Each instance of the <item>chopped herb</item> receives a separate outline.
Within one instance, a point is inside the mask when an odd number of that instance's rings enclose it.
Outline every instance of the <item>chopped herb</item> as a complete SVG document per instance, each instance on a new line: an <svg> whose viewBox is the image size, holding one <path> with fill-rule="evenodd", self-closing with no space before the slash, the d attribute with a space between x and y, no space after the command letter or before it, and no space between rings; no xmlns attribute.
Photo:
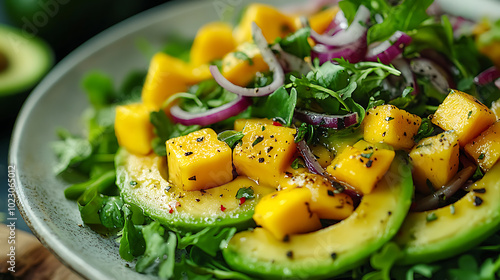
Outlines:
<svg viewBox="0 0 500 280"><path fill-rule="evenodd" d="M327 190L327 194L328 196L332 196L333 198L334 194L334 191L332 190Z"/></svg>
<svg viewBox="0 0 500 280"><path fill-rule="evenodd" d="M362 153L360 156L368 159L371 158L372 154L373 156L373 152L369 152L371 153Z"/></svg>
<svg viewBox="0 0 500 280"><path fill-rule="evenodd" d="M195 140L198 142L202 142L204 139L204 137L200 137Z"/></svg>
<svg viewBox="0 0 500 280"><path fill-rule="evenodd" d="M193 177L188 178L188 180L196 181L196 176L191 176Z"/></svg>
<svg viewBox="0 0 500 280"><path fill-rule="evenodd" d="M258 136L254 141L252 144L252 147L263 141L264 137L260 136Z"/></svg>
<svg viewBox="0 0 500 280"><path fill-rule="evenodd" d="M287 257L289 258L293 258L293 251L288 251L286 254Z"/></svg>
<svg viewBox="0 0 500 280"><path fill-rule="evenodd" d="M266 127L264 126L262 126L261 130L264 131L265 131Z"/></svg>
<svg viewBox="0 0 500 280"><path fill-rule="evenodd" d="M484 159L485 158L485 154L483 153L481 153L478 158L480 160Z"/></svg>
<svg viewBox="0 0 500 280"><path fill-rule="evenodd" d="M138 183L135 181L130 181L130 185L132 186L136 186Z"/></svg>
<svg viewBox="0 0 500 280"><path fill-rule="evenodd" d="M245 53L240 51L237 51L233 53L234 57L235 57L241 60L247 61L250 66L254 65L253 64L253 60Z"/></svg>
<svg viewBox="0 0 500 280"><path fill-rule="evenodd" d="M333 260L337 259L337 253L333 252L334 253L330 253L332 254L330 255Z"/></svg>
<svg viewBox="0 0 500 280"><path fill-rule="evenodd" d="M472 113L472 111L470 111L469 110L467 119L469 119L471 117Z"/></svg>
<svg viewBox="0 0 500 280"><path fill-rule="evenodd" d="M259 164L260 163L262 163L266 160L265 159L261 157L261 158L258 159Z"/></svg>
<svg viewBox="0 0 500 280"><path fill-rule="evenodd" d="M372 166L373 160L368 160L367 164L366 162L366 167L369 168Z"/></svg>
<svg viewBox="0 0 500 280"><path fill-rule="evenodd" d="M451 204L450 207L450 212L453 216L455 213L455 209L454 204Z"/></svg>
<svg viewBox="0 0 500 280"><path fill-rule="evenodd" d="M193 154L193 152L189 151L191 152L187 152L183 155L188 156L189 156Z"/></svg>
<svg viewBox="0 0 500 280"><path fill-rule="evenodd" d="M243 187L239 189L236 194L236 198L239 199L243 198L248 199L252 199L256 196L254 196L254 190L251 188L253 187Z"/></svg>
<svg viewBox="0 0 500 280"><path fill-rule="evenodd" d="M300 159L298 158L297 158L292 162L291 167L294 169L304 168L305 166L302 164Z"/></svg>
<svg viewBox="0 0 500 280"><path fill-rule="evenodd" d="M426 221L429 222L436 220L437 220L438 217L437 216L433 211L432 213L428 214L426 218Z"/></svg>
<svg viewBox="0 0 500 280"><path fill-rule="evenodd" d="M474 198L474 202L473 205L476 206L480 206L483 202L483 200L479 197L475 196Z"/></svg>
<svg viewBox="0 0 500 280"><path fill-rule="evenodd" d="M389 121L394 120L394 118L389 116L390 117L387 117L386 116L385 121Z"/></svg>

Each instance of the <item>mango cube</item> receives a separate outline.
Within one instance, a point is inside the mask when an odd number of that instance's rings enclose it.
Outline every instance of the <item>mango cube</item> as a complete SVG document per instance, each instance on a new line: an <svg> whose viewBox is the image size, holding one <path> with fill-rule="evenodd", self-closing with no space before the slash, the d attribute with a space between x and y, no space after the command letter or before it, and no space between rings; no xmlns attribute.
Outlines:
<svg viewBox="0 0 500 280"><path fill-rule="evenodd" d="M262 118L256 119L258 118L254 118L252 119L239 119L235 120L234 125L234 130L238 131L242 131L247 124L252 125L273 125L274 122L270 119Z"/></svg>
<svg viewBox="0 0 500 280"><path fill-rule="evenodd" d="M459 165L459 153L460 149L459 144L458 135L452 131L446 131L446 132L430 137L423 139L410 151L409 156L413 165L413 176L417 189L422 193L427 194L439 189L451 180L453 176L457 173Z"/></svg>
<svg viewBox="0 0 500 280"><path fill-rule="evenodd" d="M296 144L294 141L296 130L291 128L258 123L254 124L247 124L243 130L244 136L241 143L234 148L233 155L233 162L239 175L244 175L259 182L261 184L276 187L282 174L291 163L296 150Z"/></svg>
<svg viewBox="0 0 500 280"><path fill-rule="evenodd" d="M469 142L476 137L483 131L495 122L496 118L492 111L486 106L469 94L456 90L451 90L451 91L442 103L438 107L432 118L433 123L445 130L454 130L458 136L458 140L461 147L465 146Z"/></svg>
<svg viewBox="0 0 500 280"><path fill-rule="evenodd" d="M159 110L167 99L172 95L179 92L185 92L189 86L212 77L207 64L196 67L192 67L185 62L177 58L172 57L164 53L158 53L152 57L143 88L141 97L144 104L153 110Z"/></svg>
<svg viewBox="0 0 500 280"><path fill-rule="evenodd" d="M150 111L143 103L135 103L134 104L120 105L116 107L114 128L115 128L115 132L119 145L126 148L131 153L139 155L148 155L152 150L151 142L154 137L153 127L150 121Z"/></svg>
<svg viewBox="0 0 500 280"><path fill-rule="evenodd" d="M191 47L190 54L190 61L193 66L199 66L203 64L207 64L217 59L221 59L225 55L234 49L236 46L232 33L232 28L229 24L222 22L212 22L205 25L199 29Z"/></svg>
<svg viewBox="0 0 500 280"><path fill-rule="evenodd" d="M346 218L351 215L354 209L353 199L348 194L337 192L330 182L323 176L307 172L303 172L298 174L293 175L282 181L281 187L285 189L295 188L297 187L310 189L311 195L311 202L309 203L311 212L318 215L319 219L324 219L341 220Z"/></svg>
<svg viewBox="0 0 500 280"><path fill-rule="evenodd" d="M392 146L396 149L411 149L414 145L414 137L417 133L421 123L421 118L406 111L398 108L392 105L381 105L368 110L362 123L364 131L364 139L369 142L373 143L382 142L386 143Z"/></svg>
<svg viewBox="0 0 500 280"><path fill-rule="evenodd" d="M231 155L231 148L224 142L217 139L217 134L211 129L208 128L193 132L187 135L171 139L166 141L167 161L168 167L169 179L173 184L183 188L186 191L192 191L206 189L222 185L233 179Z"/></svg>
<svg viewBox="0 0 500 280"><path fill-rule="evenodd" d="M282 13L275 8L269 5L254 3L247 7L241 19L239 24L234 31L234 37L239 44L245 42L252 41L251 23L254 22L260 27L268 43L273 43L277 37L282 38L295 31L295 19Z"/></svg>
<svg viewBox="0 0 500 280"><path fill-rule="evenodd" d="M385 174L389 168L395 155L395 151L384 149L380 149L370 146L363 149L359 149L352 146L347 146L341 153L337 155L330 165L326 169L334 178L350 186L362 194L368 194L372 191L376 184Z"/></svg>
<svg viewBox="0 0 500 280"><path fill-rule="evenodd" d="M227 54L223 59L221 72L224 77L234 84L245 87L251 82L253 81L257 72L266 72L269 68L268 64L265 62L258 48L254 43L247 42L238 46L235 51Z"/></svg>
<svg viewBox="0 0 500 280"><path fill-rule="evenodd" d="M311 196L311 191L307 188L292 188L281 191L274 192L263 197L256 206L253 218L257 224L269 231L279 240L284 240L288 235L310 232L321 228L321 223L319 218L316 214L312 213L310 208Z"/></svg>
<svg viewBox="0 0 500 280"><path fill-rule="evenodd" d="M490 169L499 161L500 157L500 121L497 121L472 141L465 145L465 150L468 155L476 161L483 171L487 172Z"/></svg>

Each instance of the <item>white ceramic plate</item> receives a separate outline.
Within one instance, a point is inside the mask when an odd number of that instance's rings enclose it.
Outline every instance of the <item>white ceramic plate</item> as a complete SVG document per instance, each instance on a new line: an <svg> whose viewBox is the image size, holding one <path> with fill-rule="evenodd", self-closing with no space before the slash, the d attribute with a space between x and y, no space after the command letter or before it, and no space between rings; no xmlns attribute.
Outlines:
<svg viewBox="0 0 500 280"><path fill-rule="evenodd" d="M180 31L187 36L194 36L197 29L206 22L220 19L225 16L225 12L238 10L250 1L244 0L177 1L145 12L110 29L84 44L60 63L54 69L33 92L23 107L16 124L11 144L9 161L16 169L18 205L23 216L34 233L61 261L81 275L90 279L153 279L153 277L139 274L126 266L126 262L119 257L117 243L112 239L100 236L87 227L79 227L82 223L76 203L65 199L63 191L68 185L54 176L52 170L55 160L49 144L56 139L55 132L58 127L68 128L74 133L81 133L82 129L81 114L88 105L85 95L80 88L80 80L87 71L98 69L110 74L118 84L131 69L146 69L150 59L142 55L136 47L137 39L144 39L158 46L165 41L165 35L174 30ZM288 3L292 1L281 0L271 2L275 5Z"/></svg>

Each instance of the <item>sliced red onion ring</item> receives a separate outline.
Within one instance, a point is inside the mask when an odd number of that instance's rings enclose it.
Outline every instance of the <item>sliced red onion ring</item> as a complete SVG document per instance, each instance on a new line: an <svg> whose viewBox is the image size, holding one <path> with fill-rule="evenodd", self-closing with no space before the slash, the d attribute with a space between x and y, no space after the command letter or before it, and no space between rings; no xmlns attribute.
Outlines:
<svg viewBox="0 0 500 280"><path fill-rule="evenodd" d="M498 69L494 66L493 66L478 74L474 79L474 83L480 86L482 86L490 83L500 78L500 70Z"/></svg>
<svg viewBox="0 0 500 280"><path fill-rule="evenodd" d="M399 79L404 79L404 87L411 87L415 90L410 94L415 95L417 95L419 91L418 84L417 86L416 78L415 74L411 71L409 62L405 59L401 58L397 58L392 61L392 65L398 70L401 72L401 76L397 76L391 75L387 79L392 82L394 84L396 84ZM397 95L400 95L403 89L405 88L401 89L398 89Z"/></svg>
<svg viewBox="0 0 500 280"><path fill-rule="evenodd" d="M342 129L358 123L358 113L356 112L345 115L330 115L317 113L309 111L304 111L295 109L295 117L300 120L313 125L317 125L323 127L331 128L336 129Z"/></svg>
<svg viewBox="0 0 500 280"><path fill-rule="evenodd" d="M364 37L367 29L366 24L370 17L370 12L364 5L360 5L352 23L347 29L338 32L332 36L326 34L322 35L319 34L313 30L311 30L311 35L312 39L318 43L329 46L337 47L351 44L360 40L361 37Z"/></svg>
<svg viewBox="0 0 500 280"><path fill-rule="evenodd" d="M252 104L251 99L246 97L238 96L236 99L230 102L219 107L214 108L204 112L198 113L190 113L185 111L177 105L171 106L170 113L174 122L179 123L183 125L199 125L204 126L208 125L224 120L228 118L236 115L248 108Z"/></svg>
<svg viewBox="0 0 500 280"><path fill-rule="evenodd" d="M210 72L219 85L229 91L241 96L258 97L268 95L270 94L283 85L285 77L284 72L280 64L270 48L269 47L265 38L263 35L261 30L254 21L252 24L252 33L256 44L260 51L265 62L269 65L269 69L273 72L273 82L265 87L255 88L246 88L235 85L226 79L215 65L210 65Z"/></svg>
<svg viewBox="0 0 500 280"><path fill-rule="evenodd" d="M367 48L366 41L366 36L362 36L359 40L353 44L348 45L340 47L336 47L332 48L325 45L320 44L313 46L311 53L311 57L313 60L317 58L319 59L320 64L322 64L333 59L339 58L343 58L351 63L355 63L359 62L363 60L365 56Z"/></svg>
<svg viewBox="0 0 500 280"><path fill-rule="evenodd" d="M325 176L327 175L326 171L323 168L319 163L314 155L305 141L306 140L302 140L297 143L297 147L303 158L307 168L312 173L320 175Z"/></svg>
<svg viewBox="0 0 500 280"><path fill-rule="evenodd" d="M414 208L412 208L412 211L420 212L438 208L439 207L439 203L443 198L449 198L464 185L469 178L475 173L476 167L473 163L465 167L459 172L455 175L447 186L444 186L436 192L417 201Z"/></svg>
<svg viewBox="0 0 500 280"><path fill-rule="evenodd" d="M348 22L342 10L339 10L336 15L334 19L328 26L325 32L323 33L332 36L339 32L348 28Z"/></svg>
<svg viewBox="0 0 500 280"><path fill-rule="evenodd" d="M494 83L497 88L500 89L500 78L496 79Z"/></svg>
<svg viewBox="0 0 500 280"><path fill-rule="evenodd" d="M431 83L443 94L447 94L449 89L454 87L453 81L450 74L443 68L433 61L425 58L416 58L410 61L410 67L413 72L417 74L429 77Z"/></svg>
<svg viewBox="0 0 500 280"><path fill-rule="evenodd" d="M396 31L390 38L384 41L377 45L371 44L368 48L365 60L375 62L379 61L384 64L388 64L403 52L404 47L409 44L413 40L410 36L405 33L400 31Z"/></svg>

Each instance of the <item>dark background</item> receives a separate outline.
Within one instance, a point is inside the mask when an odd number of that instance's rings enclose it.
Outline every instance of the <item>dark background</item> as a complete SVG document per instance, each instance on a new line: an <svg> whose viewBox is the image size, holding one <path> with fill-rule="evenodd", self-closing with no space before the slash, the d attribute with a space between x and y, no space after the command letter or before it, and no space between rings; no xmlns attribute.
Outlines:
<svg viewBox="0 0 500 280"><path fill-rule="evenodd" d="M45 40L50 46L54 52L55 64L88 39L109 27L140 12L164 3L169 0L0 0L0 23L16 27L24 32L28 32ZM7 116L3 116L0 121L0 223L5 222L7 208L8 170L8 153L11 134L21 101L18 106L13 103L14 108ZM26 231L30 231L17 212L17 228ZM30 90L23 94L29 95Z"/></svg>

